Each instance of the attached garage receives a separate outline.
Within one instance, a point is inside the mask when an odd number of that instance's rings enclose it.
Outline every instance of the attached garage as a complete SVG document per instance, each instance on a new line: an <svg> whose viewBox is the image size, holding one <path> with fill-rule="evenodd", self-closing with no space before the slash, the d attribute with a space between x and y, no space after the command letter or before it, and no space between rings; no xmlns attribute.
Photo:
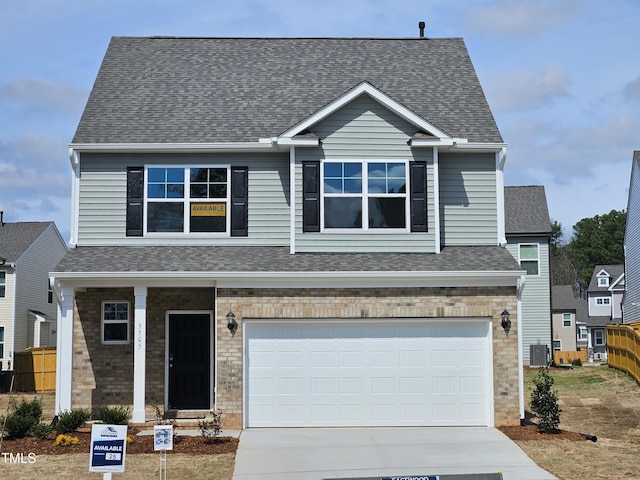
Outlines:
<svg viewBox="0 0 640 480"><path fill-rule="evenodd" d="M396 319L357 321L304 320L298 321L245 320L245 427L377 426L488 426L492 424L493 396L492 352L489 319Z"/></svg>

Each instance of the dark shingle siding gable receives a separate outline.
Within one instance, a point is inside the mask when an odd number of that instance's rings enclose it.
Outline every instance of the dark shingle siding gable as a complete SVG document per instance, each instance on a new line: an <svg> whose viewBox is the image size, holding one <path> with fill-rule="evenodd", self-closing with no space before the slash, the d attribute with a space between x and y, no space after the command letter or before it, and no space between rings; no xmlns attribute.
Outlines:
<svg viewBox="0 0 640 480"><path fill-rule="evenodd" d="M549 235L551 232L551 225L546 198L545 191L543 186L518 186L514 187L505 187L504 191L505 197L505 229L507 235L524 234L540 234Z"/></svg>
<svg viewBox="0 0 640 480"><path fill-rule="evenodd" d="M450 135L476 142L503 142L462 39L402 39L288 38L148 38L114 37L108 48L72 143L181 143L254 142L259 139L278 135L305 119L360 83L366 81Z"/></svg>

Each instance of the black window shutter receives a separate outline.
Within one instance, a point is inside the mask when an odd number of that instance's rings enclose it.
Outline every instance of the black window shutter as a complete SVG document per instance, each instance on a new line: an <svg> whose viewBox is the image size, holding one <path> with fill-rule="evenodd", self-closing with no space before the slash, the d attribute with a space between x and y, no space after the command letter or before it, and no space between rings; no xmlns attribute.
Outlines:
<svg viewBox="0 0 640 480"><path fill-rule="evenodd" d="M127 170L127 197L126 220L126 236L143 236L143 200L144 178L144 171L143 167L129 167Z"/></svg>
<svg viewBox="0 0 640 480"><path fill-rule="evenodd" d="M311 162L302 162L303 192L303 232L320 232L320 162L315 161Z"/></svg>
<svg viewBox="0 0 640 480"><path fill-rule="evenodd" d="M248 167L239 167L235 166L231 168L231 236L248 236Z"/></svg>
<svg viewBox="0 0 640 480"><path fill-rule="evenodd" d="M410 162L410 186L411 232L427 232L427 187L426 162Z"/></svg>

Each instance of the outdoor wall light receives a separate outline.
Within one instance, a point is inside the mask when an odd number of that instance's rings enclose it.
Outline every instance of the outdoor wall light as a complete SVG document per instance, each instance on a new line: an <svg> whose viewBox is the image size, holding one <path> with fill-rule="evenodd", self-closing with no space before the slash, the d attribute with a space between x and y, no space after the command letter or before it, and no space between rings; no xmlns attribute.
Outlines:
<svg viewBox="0 0 640 480"><path fill-rule="evenodd" d="M501 324L506 334L508 334L510 330L511 326L511 321L509 317L510 316L509 312L505 309L501 314Z"/></svg>
<svg viewBox="0 0 640 480"><path fill-rule="evenodd" d="M235 318L235 316L233 312L229 311L227 315L226 314L227 322L227 327L232 334L236 334L235 333L238 327L238 324Z"/></svg>

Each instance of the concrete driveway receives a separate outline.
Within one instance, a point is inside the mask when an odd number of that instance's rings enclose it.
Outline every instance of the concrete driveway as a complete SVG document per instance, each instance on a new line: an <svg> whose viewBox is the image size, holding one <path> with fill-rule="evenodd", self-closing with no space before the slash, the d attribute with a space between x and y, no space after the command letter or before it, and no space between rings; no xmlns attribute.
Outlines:
<svg viewBox="0 0 640 480"><path fill-rule="evenodd" d="M233 480L304 480L372 478L377 480L382 477L439 475L452 480L463 479L457 475L469 474L469 479L480 480L502 478L506 480L558 480L554 476L539 467L512 441L497 429L469 427L419 428L371 428L341 428L249 429L242 431L237 452Z"/></svg>

